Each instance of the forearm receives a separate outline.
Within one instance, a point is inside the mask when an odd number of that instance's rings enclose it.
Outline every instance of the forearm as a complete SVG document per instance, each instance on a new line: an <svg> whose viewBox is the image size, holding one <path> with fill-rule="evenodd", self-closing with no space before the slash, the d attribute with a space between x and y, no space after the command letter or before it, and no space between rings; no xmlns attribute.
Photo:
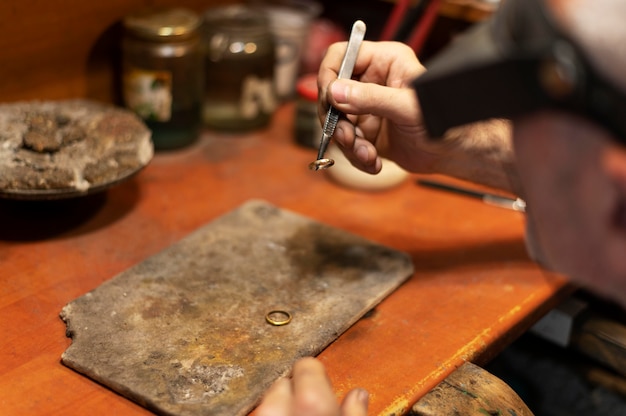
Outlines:
<svg viewBox="0 0 626 416"><path fill-rule="evenodd" d="M521 189L516 170L511 137L512 133L510 122L503 120L491 120L456 128L449 131L444 140L451 144L450 152L441 159L437 169L439 173L478 183L515 194L520 195Z"/></svg>

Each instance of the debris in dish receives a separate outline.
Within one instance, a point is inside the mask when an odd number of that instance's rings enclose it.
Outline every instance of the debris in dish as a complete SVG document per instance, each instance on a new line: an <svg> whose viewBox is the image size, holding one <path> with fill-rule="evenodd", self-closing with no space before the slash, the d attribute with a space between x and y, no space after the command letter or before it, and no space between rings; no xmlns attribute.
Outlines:
<svg viewBox="0 0 626 416"><path fill-rule="evenodd" d="M0 192L4 196L46 195L52 197L56 194L66 196L85 194L117 182L135 173L147 164L153 156L153 148L150 131L136 115L128 110L88 100L74 100L19 102L0 105Z"/></svg>

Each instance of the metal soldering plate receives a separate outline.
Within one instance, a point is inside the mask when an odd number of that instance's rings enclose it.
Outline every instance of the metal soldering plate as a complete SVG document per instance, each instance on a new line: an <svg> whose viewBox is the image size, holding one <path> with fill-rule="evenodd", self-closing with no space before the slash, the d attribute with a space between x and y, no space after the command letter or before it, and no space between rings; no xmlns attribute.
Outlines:
<svg viewBox="0 0 626 416"><path fill-rule="evenodd" d="M178 415L243 415L248 413L275 379L288 373L297 358L317 354L411 275L414 267L408 255L261 201L251 201L206 225L174 245L122 273L64 307L61 314L73 343L62 356L63 363L159 414ZM268 323L267 316L274 311L284 311L278 325Z"/></svg>

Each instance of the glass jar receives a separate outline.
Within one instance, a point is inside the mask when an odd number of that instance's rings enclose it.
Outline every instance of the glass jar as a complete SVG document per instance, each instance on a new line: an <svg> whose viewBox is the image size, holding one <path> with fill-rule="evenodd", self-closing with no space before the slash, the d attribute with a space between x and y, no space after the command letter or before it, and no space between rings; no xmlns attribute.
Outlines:
<svg viewBox="0 0 626 416"><path fill-rule="evenodd" d="M140 115L152 131L153 142L156 149L170 149L182 147L194 141L199 133L202 96L202 58L199 29L202 22L200 16L189 10L177 8L145 12L128 16L123 21L125 33L122 43L122 93L125 106Z"/></svg>
<svg viewBox="0 0 626 416"><path fill-rule="evenodd" d="M274 41L266 15L244 5L233 5L206 10L204 17L203 44L205 84L202 114L202 120L206 126L223 131L245 131L266 126L269 122L276 108L276 98L273 83L275 55Z"/></svg>

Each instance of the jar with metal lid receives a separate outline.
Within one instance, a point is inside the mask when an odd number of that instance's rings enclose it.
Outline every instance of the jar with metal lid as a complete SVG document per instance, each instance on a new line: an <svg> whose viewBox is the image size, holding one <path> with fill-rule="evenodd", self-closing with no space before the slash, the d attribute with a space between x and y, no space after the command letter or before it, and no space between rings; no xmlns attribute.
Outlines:
<svg viewBox="0 0 626 416"><path fill-rule="evenodd" d="M169 9L153 10L127 16L123 21L125 33L122 43L122 93L125 106L140 115L152 131L152 137L156 149L169 149L182 147L194 141L199 133L202 96L202 57L199 31L202 21L199 15L187 9Z"/></svg>
<svg viewBox="0 0 626 416"><path fill-rule="evenodd" d="M202 119L206 126L225 131L244 131L267 126L277 106L273 82L274 74L275 50L274 39L266 16L262 12L243 5L231 5L207 10L204 15L203 43L205 92L203 100Z"/></svg>

